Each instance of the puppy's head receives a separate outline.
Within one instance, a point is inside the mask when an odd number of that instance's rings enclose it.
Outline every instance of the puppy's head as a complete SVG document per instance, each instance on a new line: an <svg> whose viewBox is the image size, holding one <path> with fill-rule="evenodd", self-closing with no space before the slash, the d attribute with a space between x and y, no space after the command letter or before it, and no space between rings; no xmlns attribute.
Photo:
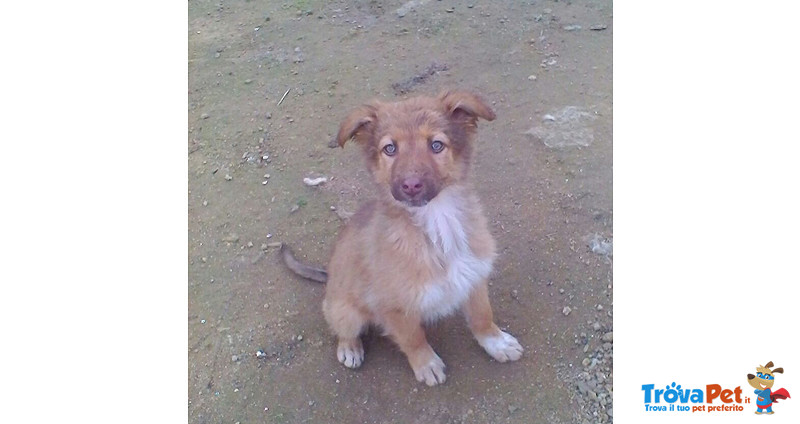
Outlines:
<svg viewBox="0 0 800 424"><path fill-rule="evenodd" d="M747 375L749 384L756 389L762 390L773 386L775 381L774 373L783 373L783 368L769 369L775 365L770 361L764 366L756 367L757 373L756 375L750 374Z"/></svg>
<svg viewBox="0 0 800 424"><path fill-rule="evenodd" d="M350 138L361 145L365 153L368 167L376 183L397 201L411 207L424 206L447 186L457 184L466 177L472 152L472 139L476 131L478 118L492 120L496 117L491 108L475 94L461 91L443 93L436 97L416 97L396 103L373 102L355 109L342 121L337 137L337 143L342 147Z"/></svg>

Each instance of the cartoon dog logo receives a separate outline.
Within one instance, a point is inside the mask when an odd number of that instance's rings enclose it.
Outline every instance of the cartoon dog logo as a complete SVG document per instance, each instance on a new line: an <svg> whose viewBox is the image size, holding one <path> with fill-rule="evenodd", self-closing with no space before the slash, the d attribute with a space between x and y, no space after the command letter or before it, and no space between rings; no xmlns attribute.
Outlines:
<svg viewBox="0 0 800 424"><path fill-rule="evenodd" d="M757 396L757 410L754 414L773 414L772 408L772 404L784 399L790 398L789 392L785 389L779 389L773 392L772 389L775 381L774 373L784 373L783 368L775 368L771 370L774 364L770 361L764 366L756 367L757 375L749 374L747 376L749 384L756 389L755 393Z"/></svg>

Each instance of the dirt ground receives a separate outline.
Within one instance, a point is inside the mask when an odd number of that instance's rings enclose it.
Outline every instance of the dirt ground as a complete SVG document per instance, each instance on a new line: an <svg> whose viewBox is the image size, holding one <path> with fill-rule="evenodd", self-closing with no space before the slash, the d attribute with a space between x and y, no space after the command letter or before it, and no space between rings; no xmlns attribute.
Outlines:
<svg viewBox="0 0 800 424"><path fill-rule="evenodd" d="M190 423L490 423L572 423L612 421L613 342L612 323L612 1L582 1L265 1L189 0L188 144L189 346L188 410ZM498 325L515 335L527 351L519 362L502 364L492 360L472 339L460 315L445 319L428 329L429 341L448 366L447 383L431 388L417 382L403 355L389 340L373 335L365 336L366 362L355 372L337 363L334 342L320 313L324 287L291 275L278 259L275 243L290 242L301 260L324 265L341 224L371 192L358 148L331 149L328 144L349 109L375 97L389 100L417 94L434 94L449 87L475 90L492 104L498 119L480 123L472 176L500 250L489 288ZM331 180L315 188L304 185L302 178L323 176Z"/></svg>

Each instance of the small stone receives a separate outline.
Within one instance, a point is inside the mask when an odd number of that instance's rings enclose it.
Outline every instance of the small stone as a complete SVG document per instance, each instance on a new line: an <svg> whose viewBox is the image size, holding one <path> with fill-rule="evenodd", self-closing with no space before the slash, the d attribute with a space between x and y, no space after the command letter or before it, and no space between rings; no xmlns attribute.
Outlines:
<svg viewBox="0 0 800 424"><path fill-rule="evenodd" d="M529 77L528 75L528 80L533 81L535 81L537 79L536 75L530 75Z"/></svg>
<svg viewBox="0 0 800 424"><path fill-rule="evenodd" d="M545 114L542 118L543 121L549 121L553 122L557 120L556 119L553 115L547 114Z"/></svg>
<svg viewBox="0 0 800 424"><path fill-rule="evenodd" d="M232 233L222 239L222 241L230 243L234 243L238 242L239 238L238 234Z"/></svg>
<svg viewBox="0 0 800 424"><path fill-rule="evenodd" d="M589 358L584 358L582 362L582 364L584 367L588 367L591 362L591 359Z"/></svg>
<svg viewBox="0 0 800 424"><path fill-rule="evenodd" d="M282 243L280 242L274 242L266 244L266 247L273 248L278 248L282 246Z"/></svg>
<svg viewBox="0 0 800 424"><path fill-rule="evenodd" d="M260 247L261 250L265 250L269 247L266 243L262 243Z"/></svg>
<svg viewBox="0 0 800 424"><path fill-rule="evenodd" d="M569 306L565 306L562 310L562 312L565 316L569 315L572 310Z"/></svg>
<svg viewBox="0 0 800 424"><path fill-rule="evenodd" d="M295 213L297 211L300 209L300 206L296 204L294 205L293 205L289 212L291 214Z"/></svg>
<svg viewBox="0 0 800 424"><path fill-rule="evenodd" d="M593 325L593 330L595 331L599 331L601 328L601 324L598 322L594 322Z"/></svg>
<svg viewBox="0 0 800 424"><path fill-rule="evenodd" d="M301 341L303 340L303 336L302 335L298 335L297 337L297 341Z"/></svg>
<svg viewBox="0 0 800 424"><path fill-rule="evenodd" d="M518 407L514 405L509 405L508 408L509 414L513 414L517 409L518 411Z"/></svg>
<svg viewBox="0 0 800 424"><path fill-rule="evenodd" d="M207 119L209 118L209 114L208 113L204 113L200 115L201 119Z"/></svg>
<svg viewBox="0 0 800 424"><path fill-rule="evenodd" d="M599 311L603 310L603 306L599 304L598 304L596 309Z"/></svg>
<svg viewBox="0 0 800 424"><path fill-rule="evenodd" d="M564 294L565 292L566 291L562 288L560 288L559 291L560 294Z"/></svg>
<svg viewBox="0 0 800 424"><path fill-rule="evenodd" d="M239 359L238 355L233 355L231 358L232 362L237 362Z"/></svg>
<svg viewBox="0 0 800 424"><path fill-rule="evenodd" d="M266 357L266 354L261 350L257 350L256 353L256 357L258 358L262 358Z"/></svg>
<svg viewBox="0 0 800 424"><path fill-rule="evenodd" d="M231 175L227 174L226 174L224 178L226 181L230 181L234 178Z"/></svg>
<svg viewBox="0 0 800 424"><path fill-rule="evenodd" d="M247 245L248 248L251 248L255 245L251 242L248 242Z"/></svg>
<svg viewBox="0 0 800 424"><path fill-rule="evenodd" d="M613 342L613 332L609 332L605 334L604 334L602 338L603 341L606 342Z"/></svg>
<svg viewBox="0 0 800 424"><path fill-rule="evenodd" d="M598 24L600 25L593 25L589 27L589 29L595 31L599 31L607 29L607 26L603 24Z"/></svg>
<svg viewBox="0 0 800 424"><path fill-rule="evenodd" d="M254 81L251 79L246 79L244 82L244 84L250 84Z"/></svg>
<svg viewBox="0 0 800 424"><path fill-rule="evenodd" d="M567 25L562 28L566 31L578 31L582 29L583 28L579 25Z"/></svg>
<svg viewBox="0 0 800 424"><path fill-rule="evenodd" d="M332 211L336 211L336 209L337 211L336 206L330 206L330 210Z"/></svg>
<svg viewBox="0 0 800 424"><path fill-rule="evenodd" d="M202 206L208 206L208 201L204 200L202 204L204 205Z"/></svg>

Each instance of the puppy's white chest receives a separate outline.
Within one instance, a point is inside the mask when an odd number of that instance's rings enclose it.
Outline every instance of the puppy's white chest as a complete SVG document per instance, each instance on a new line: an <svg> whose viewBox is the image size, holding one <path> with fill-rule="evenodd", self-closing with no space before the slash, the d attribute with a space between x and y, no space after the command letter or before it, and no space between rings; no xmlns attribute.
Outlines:
<svg viewBox="0 0 800 424"><path fill-rule="evenodd" d="M451 196L440 194L436 199L418 211L415 217L416 222L424 231L431 242L434 253L444 269L445 275L426 284L418 295L418 305L425 320L434 320L450 314L466 301L474 287L491 274L493 258L480 259L475 256L469 246L467 233L464 226L462 204Z"/></svg>

